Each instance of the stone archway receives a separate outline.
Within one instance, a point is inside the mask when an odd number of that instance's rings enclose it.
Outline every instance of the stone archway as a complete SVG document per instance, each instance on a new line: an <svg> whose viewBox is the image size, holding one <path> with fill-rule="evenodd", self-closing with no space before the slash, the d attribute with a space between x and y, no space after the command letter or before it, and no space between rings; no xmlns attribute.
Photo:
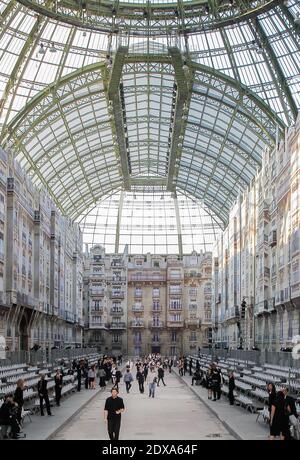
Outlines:
<svg viewBox="0 0 300 460"><path fill-rule="evenodd" d="M28 334L28 322L27 317L25 312L24 312L19 325L19 349L22 350L28 351L29 347Z"/></svg>

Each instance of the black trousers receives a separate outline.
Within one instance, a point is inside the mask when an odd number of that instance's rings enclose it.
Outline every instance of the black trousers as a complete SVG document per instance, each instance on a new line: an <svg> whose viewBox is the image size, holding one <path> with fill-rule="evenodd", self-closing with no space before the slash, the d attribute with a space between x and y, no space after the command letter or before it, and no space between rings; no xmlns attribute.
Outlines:
<svg viewBox="0 0 300 460"><path fill-rule="evenodd" d="M20 425L22 421L22 415L21 417L22 411L22 407L24 406L18 406L17 411L17 417L16 417L18 422L19 422Z"/></svg>
<svg viewBox="0 0 300 460"><path fill-rule="evenodd" d="M192 367L190 367L189 370L189 375L192 376Z"/></svg>
<svg viewBox="0 0 300 460"><path fill-rule="evenodd" d="M132 385L131 386L131 382L126 382L128 381L125 382L126 386L126 390L128 393L130 389Z"/></svg>
<svg viewBox="0 0 300 460"><path fill-rule="evenodd" d="M59 405L60 405L61 394L62 388L59 386L55 386L55 396L56 404Z"/></svg>
<svg viewBox="0 0 300 460"><path fill-rule="evenodd" d="M198 381L199 382L202 380L193 376L192 379L192 387L194 385L194 381L196 381L196 385Z"/></svg>
<svg viewBox="0 0 300 460"><path fill-rule="evenodd" d="M82 377L78 378L77 389L77 391L80 391L81 389L81 378Z"/></svg>
<svg viewBox="0 0 300 460"><path fill-rule="evenodd" d="M140 393L144 393L144 382L143 381L139 381L139 389Z"/></svg>
<svg viewBox="0 0 300 460"><path fill-rule="evenodd" d="M108 418L108 432L110 440L118 440L119 438L119 434L121 422L121 417L114 417L112 418Z"/></svg>
<svg viewBox="0 0 300 460"><path fill-rule="evenodd" d="M230 404L233 405L234 403L234 397L233 390L229 390L228 396Z"/></svg>
<svg viewBox="0 0 300 460"><path fill-rule="evenodd" d="M44 414L43 407L43 401L45 401L47 413L49 415L51 415L50 404L48 394L42 394L44 395L40 396L40 411L42 416Z"/></svg>
<svg viewBox="0 0 300 460"><path fill-rule="evenodd" d="M0 420L0 425L12 426L11 427L11 433L13 437L20 431L20 427L16 416L14 416L8 420Z"/></svg>
<svg viewBox="0 0 300 460"><path fill-rule="evenodd" d="M213 395L214 399L220 399L221 395L221 390L220 386L215 386L217 387L213 387Z"/></svg>
<svg viewBox="0 0 300 460"><path fill-rule="evenodd" d="M181 369L180 367L179 373L182 377L183 376L183 372L184 372L182 367Z"/></svg>
<svg viewBox="0 0 300 460"><path fill-rule="evenodd" d="M158 379L157 386L159 386L159 383L161 380L165 387L166 385L164 381L164 378L163 377L159 377Z"/></svg>

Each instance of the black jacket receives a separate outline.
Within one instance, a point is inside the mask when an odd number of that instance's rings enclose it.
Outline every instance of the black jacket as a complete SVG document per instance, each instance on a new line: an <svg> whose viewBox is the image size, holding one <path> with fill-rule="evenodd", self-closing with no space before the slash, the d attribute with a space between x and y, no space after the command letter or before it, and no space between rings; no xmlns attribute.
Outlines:
<svg viewBox="0 0 300 460"><path fill-rule="evenodd" d="M55 375L54 379L55 383L55 386L60 387L58 386L62 386L63 382L63 377L61 374L59 377Z"/></svg>
<svg viewBox="0 0 300 460"><path fill-rule="evenodd" d="M38 389L38 393L44 395L46 395L48 393L47 388L47 382L48 384L47 380L40 380L38 383L37 387Z"/></svg>
<svg viewBox="0 0 300 460"><path fill-rule="evenodd" d="M24 402L23 395L23 390L19 387L17 387L14 394L14 400L18 405L19 408L23 406Z"/></svg>
<svg viewBox="0 0 300 460"><path fill-rule="evenodd" d="M163 378L164 376L164 372L163 368L158 368L158 376L159 378Z"/></svg>
<svg viewBox="0 0 300 460"><path fill-rule="evenodd" d="M286 406L289 406L291 411L290 415L294 415L297 419L298 417L298 416L297 412L294 398L290 396L286 396L285 401Z"/></svg>
<svg viewBox="0 0 300 460"><path fill-rule="evenodd" d="M139 371L138 373L137 371L136 377L139 383L144 383L144 377L143 373Z"/></svg>
<svg viewBox="0 0 300 460"><path fill-rule="evenodd" d="M1 419L2 423L6 423L10 421L12 417L12 415L15 409L15 405L13 403L9 402L4 402L0 408L0 421Z"/></svg>

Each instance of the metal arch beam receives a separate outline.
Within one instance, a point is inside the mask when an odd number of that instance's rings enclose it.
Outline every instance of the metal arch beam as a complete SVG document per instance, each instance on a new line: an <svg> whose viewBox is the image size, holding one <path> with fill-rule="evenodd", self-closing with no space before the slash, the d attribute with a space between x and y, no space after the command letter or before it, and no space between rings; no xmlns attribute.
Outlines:
<svg viewBox="0 0 300 460"><path fill-rule="evenodd" d="M115 253L118 253L119 251L120 232L120 228L122 215L124 199L124 193L125 192L121 191L119 203L118 212L116 229L115 246Z"/></svg>
<svg viewBox="0 0 300 460"><path fill-rule="evenodd" d="M177 230L178 242L179 254L182 258L183 253L182 234L181 222L180 217L179 209L176 191L174 191L173 194L174 205L175 209L176 219Z"/></svg>
<svg viewBox="0 0 300 460"><path fill-rule="evenodd" d="M194 69L212 76L213 77L222 81L237 90L240 94L245 95L260 108L274 124L279 126L282 132L284 131L285 127L284 123L268 105L245 85L228 76L217 70L204 65L193 62L191 62L190 66ZM14 117L8 125L10 132L17 128L18 125L27 114L33 108L44 98L54 90L65 85L66 83L70 82L83 75L95 71L100 71L105 69L105 63L101 62L88 65L65 76L58 82L54 82L49 85L43 90L31 99L29 103ZM149 61L150 57L145 55L129 55L126 61L139 62ZM151 58L151 62L166 62L170 63L170 58L166 55L162 55L158 56L154 55Z"/></svg>
<svg viewBox="0 0 300 460"><path fill-rule="evenodd" d="M283 105L285 109L285 114L290 123L293 124L296 120L298 114L298 110L296 104L286 80L286 79L278 61L275 53L273 49L263 28L258 19L257 18L254 22L255 29L257 32L262 43L262 46L265 50L269 57L272 65L272 68L269 63L270 70L274 69L276 75L274 80L279 87L279 94L283 94L288 104L287 108L285 100L283 100ZM290 110L293 119L290 118L288 107ZM266 59L267 64L269 59Z"/></svg>
<svg viewBox="0 0 300 460"><path fill-rule="evenodd" d="M295 18L291 12L290 12L289 8L282 3L280 6L280 7L282 11L289 21L290 25L292 25L295 31L295 33L299 35L300 37L300 25L295 23Z"/></svg>
<svg viewBox="0 0 300 460"><path fill-rule="evenodd" d="M130 191L130 163L129 154L127 151L126 138L125 134L123 112L120 94L120 86L122 71L126 55L128 52L128 46L119 46L115 55L109 83L107 93L109 101L112 103L113 121L113 131L116 133L121 164L121 168L122 172L125 190Z"/></svg>
<svg viewBox="0 0 300 460"><path fill-rule="evenodd" d="M168 49L173 64L177 88L176 101L173 116L172 136L170 149L168 155L168 166L167 191L174 191L175 187L174 180L174 176L176 176L176 162L180 161L182 148L182 143L179 142L181 135L183 139L185 125L184 118L187 108L187 103L189 95L189 91L183 67L183 62L181 54L177 47L171 47Z"/></svg>

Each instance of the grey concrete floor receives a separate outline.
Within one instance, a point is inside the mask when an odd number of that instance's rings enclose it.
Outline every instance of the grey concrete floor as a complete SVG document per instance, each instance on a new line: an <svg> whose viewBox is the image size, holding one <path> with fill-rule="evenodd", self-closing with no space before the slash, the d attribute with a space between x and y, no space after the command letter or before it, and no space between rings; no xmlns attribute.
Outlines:
<svg viewBox="0 0 300 460"><path fill-rule="evenodd" d="M166 387L162 386L156 389L155 399L148 397L148 386L145 385L145 394L139 394L138 383L134 381L130 394L126 393L124 384L120 384L120 395L124 400L126 410L122 417L120 440L207 440L211 439L230 440L234 439L221 422L175 374L166 373ZM58 440L74 440L78 439L89 440L107 440L108 436L103 418L103 412L105 400L110 394L109 388L103 392L99 392L93 400L89 403L71 420L60 430L53 439Z"/></svg>

